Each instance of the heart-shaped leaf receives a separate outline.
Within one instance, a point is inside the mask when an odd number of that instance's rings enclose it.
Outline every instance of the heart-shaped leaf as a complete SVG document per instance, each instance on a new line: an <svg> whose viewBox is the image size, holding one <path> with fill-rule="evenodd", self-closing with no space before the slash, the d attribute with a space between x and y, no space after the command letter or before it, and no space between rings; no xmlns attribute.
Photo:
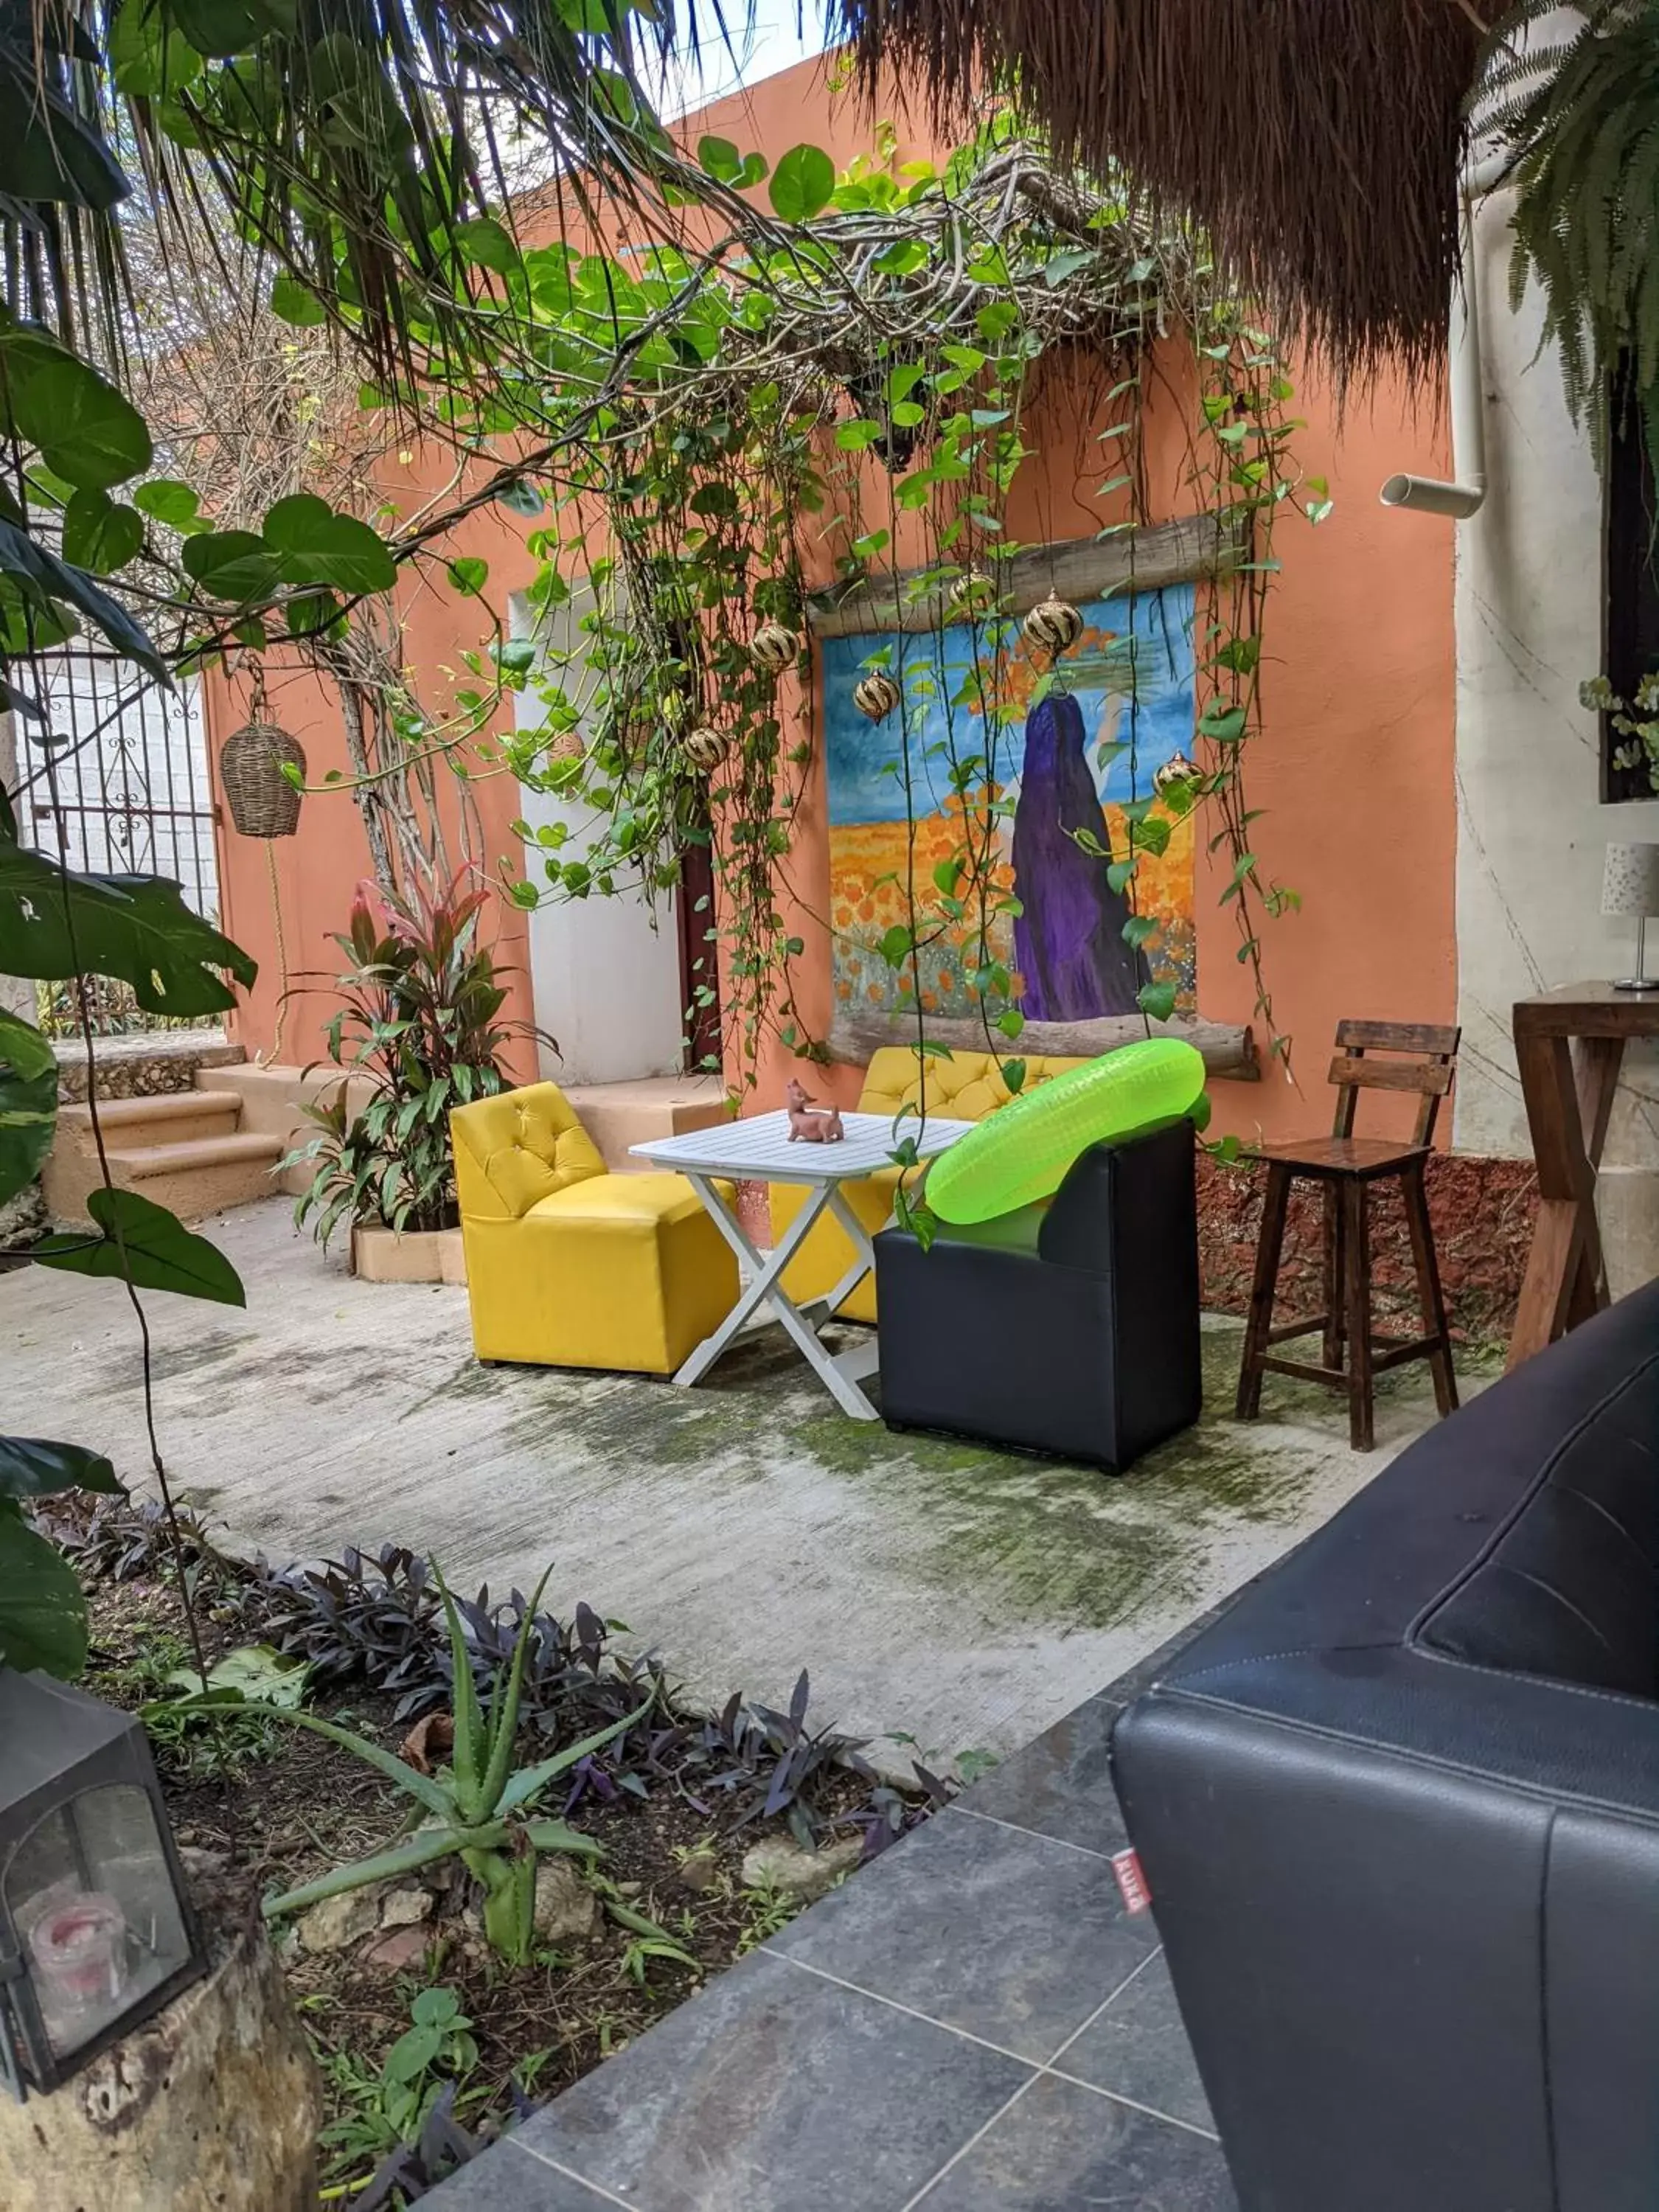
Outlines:
<svg viewBox="0 0 1659 2212"><path fill-rule="evenodd" d="M76 1444L40 1438L0 1436L0 1498L17 1498L52 1495L70 1488L80 1488L109 1495L126 1494L108 1458Z"/></svg>
<svg viewBox="0 0 1659 2212"><path fill-rule="evenodd" d="M171 1212L133 1191L104 1187L92 1192L87 1211L101 1234L94 1238L71 1231L47 1238L34 1245L31 1256L39 1264L96 1278L129 1279L138 1288L155 1289L237 1306L246 1305L245 1290L232 1264L208 1240L186 1229Z"/></svg>
<svg viewBox="0 0 1659 2212"><path fill-rule="evenodd" d="M86 1601L75 1573L56 1547L24 1520L15 1505L0 1504L0 1662L23 1671L37 1668L60 1679L73 1680L83 1670L88 1646Z"/></svg>
<svg viewBox="0 0 1659 2212"><path fill-rule="evenodd" d="M58 1063L51 1046L31 1024L0 1009L0 1204L23 1190L34 1180L51 1149L56 1128L58 1080ZM0 1489L3 1489L3 1472L0 1470Z"/></svg>
<svg viewBox="0 0 1659 2212"><path fill-rule="evenodd" d="M153 450L149 434L139 412L112 383L44 332L22 325L0 331L0 362L3 362L5 410L18 437L37 447L46 466L76 489L107 489L143 471L150 463Z"/></svg>
<svg viewBox="0 0 1659 2212"><path fill-rule="evenodd" d="M313 495L299 493L277 502L264 517L264 544L280 563L281 580L288 584L327 586L352 595L391 590L397 584L397 564L383 540L367 524L331 510L326 502Z"/></svg>
<svg viewBox="0 0 1659 2212"><path fill-rule="evenodd" d="M779 159L768 190L774 211L784 221L796 224L811 221L828 204L835 189L835 169L830 156L820 148L805 143L796 146Z"/></svg>
<svg viewBox="0 0 1659 2212"><path fill-rule="evenodd" d="M144 521L135 507L112 501L104 491L76 490L64 512L62 547L65 559L96 574L109 574L126 565L143 549Z"/></svg>
<svg viewBox="0 0 1659 2212"><path fill-rule="evenodd" d="M52 981L84 972L114 976L130 983L140 1008L155 1014L198 1016L222 1012L235 1006L234 994L216 970L224 969L246 987L252 985L258 963L185 904L178 884L160 878L83 875L64 871L48 859L0 838L0 972Z"/></svg>

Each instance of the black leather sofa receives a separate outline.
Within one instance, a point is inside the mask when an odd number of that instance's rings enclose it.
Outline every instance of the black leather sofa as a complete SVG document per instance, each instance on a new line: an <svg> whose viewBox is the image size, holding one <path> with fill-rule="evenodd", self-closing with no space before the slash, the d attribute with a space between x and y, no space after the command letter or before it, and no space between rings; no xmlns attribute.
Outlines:
<svg viewBox="0 0 1659 2212"><path fill-rule="evenodd" d="M1652 2212L1659 2203L1659 1282L1527 1363L1422 1438L1298 1552L1255 1585L1121 1717L1114 1741L1115 1777L1243 2212Z"/></svg>
<svg viewBox="0 0 1659 2212"><path fill-rule="evenodd" d="M1097 1145L1075 1160L1049 1206L1025 1208L973 1229L941 1224L928 1249L896 1226L875 1237L882 1412L889 1426L948 1431L1121 1471L1146 1449L1194 1420L1202 1404L1194 1133L1185 1118L1120 1143Z"/></svg>

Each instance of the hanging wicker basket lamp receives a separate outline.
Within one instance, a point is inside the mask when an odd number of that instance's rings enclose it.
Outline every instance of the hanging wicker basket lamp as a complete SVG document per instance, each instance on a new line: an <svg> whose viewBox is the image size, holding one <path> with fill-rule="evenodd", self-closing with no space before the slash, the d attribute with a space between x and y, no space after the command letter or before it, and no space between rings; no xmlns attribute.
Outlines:
<svg viewBox="0 0 1659 2212"><path fill-rule="evenodd" d="M303 779L306 770L306 757L297 739L274 723L254 720L232 733L225 741L219 756L220 779L236 830L243 836L268 841L296 834L301 792L282 771L291 764Z"/></svg>

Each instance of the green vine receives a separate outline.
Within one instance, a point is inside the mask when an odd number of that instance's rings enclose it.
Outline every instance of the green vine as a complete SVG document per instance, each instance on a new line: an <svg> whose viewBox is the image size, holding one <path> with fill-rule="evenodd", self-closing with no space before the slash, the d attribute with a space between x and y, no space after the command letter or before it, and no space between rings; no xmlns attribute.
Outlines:
<svg viewBox="0 0 1659 2212"><path fill-rule="evenodd" d="M520 649L544 719L504 742L502 758L526 785L563 801L559 821L529 828L520 903L672 889L694 846L712 852L727 1061L750 1085L769 1039L807 1059L826 1056L794 996L793 824L814 741L805 580L831 554L839 586L906 593L927 620L872 657L902 677L900 713L939 701L948 732L942 766L957 812L955 848L919 870L912 799L902 915L881 943L925 1047L929 972L947 957L968 977L988 1042L1005 1054L1021 1034L1020 980L993 951L994 926L1016 906L1002 857L1014 724L1066 672L1024 644L1009 603L1010 508L1033 475L1032 408L1067 383L1081 416L1101 415L1102 479L1088 494L1100 537L1124 536L1133 571L1136 532L1154 520L1148 488L1149 403L1188 347L1195 365L1182 481L1232 555L1199 581L1197 763L1158 793L1137 774L1133 647L1126 645L1130 850L1097 855L1133 907L1143 859L1162 855L1183 814L1203 807L1271 1049L1286 1054L1265 975L1261 922L1298 903L1255 858L1243 763L1261 718L1261 643L1276 516L1288 504L1317 523L1330 508L1326 484L1297 471L1291 387L1277 347L1224 289L1190 230L1138 217L1127 198L1059 173L1000 115L942 167L894 163L891 134L839 179L818 149L796 148L772 176L773 204L797 225L786 247L694 265L676 248L620 257L532 249L523 256L532 293L550 266L572 329L591 344L600 300L617 324L643 314L652 327L620 402L599 410L582 454L546 481L557 522L531 539L542 564L530 597L540 642ZM968 682L950 691L937 623L972 618L975 656ZM753 643L764 623L781 623L800 650L792 669L758 665ZM761 158L705 140L704 166L756 180ZM1176 1010L1167 978L1139 994L1149 1019ZM1155 950L1156 919L1133 910L1125 935ZM891 767L906 787L915 766L901 740ZM594 377L585 357L569 404Z"/></svg>

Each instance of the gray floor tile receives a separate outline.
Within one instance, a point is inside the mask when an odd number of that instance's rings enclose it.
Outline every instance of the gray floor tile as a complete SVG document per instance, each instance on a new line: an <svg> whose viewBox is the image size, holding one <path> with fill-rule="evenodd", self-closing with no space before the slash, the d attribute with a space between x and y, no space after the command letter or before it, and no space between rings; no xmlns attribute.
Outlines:
<svg viewBox="0 0 1659 2212"><path fill-rule="evenodd" d="M624 2052L586 2076L518 2133L524 2149L554 2159L643 2212L896 2212L1029 2077L1018 2063L761 1953L741 1962Z"/></svg>
<svg viewBox="0 0 1659 2212"><path fill-rule="evenodd" d="M1039 2081L921 2199L915 2212L1238 2212L1219 2148L1207 2140L1051 2075Z"/></svg>
<svg viewBox="0 0 1659 2212"><path fill-rule="evenodd" d="M1056 2062L1065 2073L1198 2127L1214 2128L1164 1955L1160 1954L1121 1992Z"/></svg>
<svg viewBox="0 0 1659 2212"><path fill-rule="evenodd" d="M1103 1695L1088 1701L967 1790L958 1802L966 1809L1107 1855L1124 1849L1127 1840L1109 1768L1109 1736L1119 1706Z"/></svg>
<svg viewBox="0 0 1659 2212"><path fill-rule="evenodd" d="M510 2140L495 2147L437 2189L422 2197L421 2204L440 2212L615 2212L612 2203L523 2150Z"/></svg>
<svg viewBox="0 0 1659 2212"><path fill-rule="evenodd" d="M1030 2059L1044 2063L1157 1945L1151 1916L1126 1917L1111 1868L1103 1858L952 1808L908 1837L774 1940L771 1949Z"/></svg>

